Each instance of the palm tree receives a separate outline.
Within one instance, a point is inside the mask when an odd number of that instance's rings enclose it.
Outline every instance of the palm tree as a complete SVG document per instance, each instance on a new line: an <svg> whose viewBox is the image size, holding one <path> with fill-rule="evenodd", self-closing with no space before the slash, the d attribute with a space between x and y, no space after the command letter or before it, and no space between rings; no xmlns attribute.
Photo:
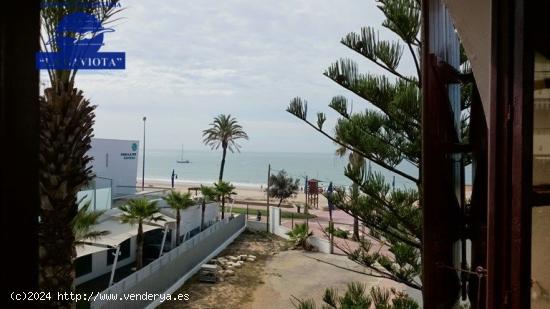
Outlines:
<svg viewBox="0 0 550 309"><path fill-rule="evenodd" d="M307 250L311 249L311 246L307 243L307 239L313 234L305 223L301 223L303 224L296 224L292 230L286 233L290 238L293 244L295 249L297 248L301 248L305 250Z"/></svg>
<svg viewBox="0 0 550 309"><path fill-rule="evenodd" d="M204 218L205 214L206 202L209 200L213 200L217 195L215 188L210 187L201 185L200 189L202 196L201 201L202 205L201 210L201 219L200 230L202 231L204 228Z"/></svg>
<svg viewBox="0 0 550 309"><path fill-rule="evenodd" d="M98 219L106 212L104 211L93 211L89 210L90 204L89 202L82 206L73 220L73 231L75 242L75 244L82 244L91 241L95 240L100 237L106 235L110 233L109 231L97 231L92 228L98 223Z"/></svg>
<svg viewBox="0 0 550 309"><path fill-rule="evenodd" d="M180 241L180 227L181 217L180 210L183 210L195 204L192 198L190 193L183 193L172 190L169 195L163 198L167 203L170 207L176 211L176 245L179 245Z"/></svg>
<svg viewBox="0 0 550 309"><path fill-rule="evenodd" d="M270 175L270 185L268 194L272 197L279 198L279 202L277 206L280 207L282 201L288 198L297 194L299 187L299 179L293 179L292 177L288 177L286 171L282 170L276 175Z"/></svg>
<svg viewBox="0 0 550 309"><path fill-rule="evenodd" d="M225 199L230 196L236 194L236 192L234 192L235 187L230 183L229 182L219 181L219 182L214 184L216 192L220 199L222 204L222 214L221 218L224 219L225 205Z"/></svg>
<svg viewBox="0 0 550 309"><path fill-rule="evenodd" d="M40 186L40 200L38 236L39 250L39 271L38 278L40 290L45 292L56 291L67 293L74 291L75 236L73 229L73 222L78 213L77 192L87 185L93 176L89 164L92 158L87 155L93 134L94 114L95 107L84 97L83 92L75 87L75 76L78 69L62 70L50 67L47 71L50 83L38 101L40 112L39 178ZM82 0L78 6L70 1L60 2L53 0L44 0L41 12L41 52L59 52L56 42L58 24L66 16L72 13L79 12L93 15L102 23L113 21L112 16L121 10L116 4L118 0ZM53 299L41 305L57 308L71 308L71 300Z"/></svg>
<svg viewBox="0 0 550 309"><path fill-rule="evenodd" d="M128 223L132 225L138 224L136 259L136 268L141 269L143 265L143 225L144 221L155 221L164 220L159 214L159 208L156 201L150 201L144 198L136 199L129 200L127 205L120 206L120 209L123 213L120 218L121 223Z"/></svg>
<svg viewBox="0 0 550 309"><path fill-rule="evenodd" d="M221 114L214 118L214 121L209 125L212 127L203 131L203 143L209 146L213 149L219 149L220 145L222 148L222 159L220 168L219 179L220 183L222 181L225 163L226 154L228 148L232 153L235 150L239 151L240 145L235 142L239 139L244 139L248 140L248 135L243 131L242 126L238 124L236 119L230 115Z"/></svg>

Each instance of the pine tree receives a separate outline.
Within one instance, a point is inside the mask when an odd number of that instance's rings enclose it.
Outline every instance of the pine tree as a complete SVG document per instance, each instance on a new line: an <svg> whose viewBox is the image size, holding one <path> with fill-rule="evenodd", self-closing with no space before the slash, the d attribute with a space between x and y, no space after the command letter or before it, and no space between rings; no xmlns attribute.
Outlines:
<svg viewBox="0 0 550 309"><path fill-rule="evenodd" d="M379 2L378 7L386 17L382 25L396 34L399 39L392 41L380 39L377 31L369 26L362 28L359 33L350 33L340 40L342 44L366 58L389 73L385 75L365 74L360 73L357 64L349 59L341 59L329 66L323 74L331 80L375 106L352 114L346 96L335 96L328 105L340 115L332 135L322 128L327 118L324 113L317 113L316 124L307 120L307 102L299 98L293 99L287 110L338 145L340 153L344 149L404 178L417 186L420 184L418 176L403 171L400 164L404 162L420 169L421 122L420 115L420 73L419 54L420 6L417 0L384 0ZM392 188L390 181L381 172L369 172L365 164L354 164L350 161L344 173L363 193L351 203L351 196L344 190L337 190L332 198L335 205L358 219L365 225L370 236L360 240L358 250L346 250L350 259L369 268L375 275L393 280L421 290L420 269L422 241L422 222L418 188ZM405 50L414 60L417 76L408 76L400 72L399 65Z"/></svg>
<svg viewBox="0 0 550 309"><path fill-rule="evenodd" d="M333 134L322 128L327 118L324 113L317 113L316 123L307 119L307 102L299 98L292 99L287 110L339 146L337 152L343 153L347 150L412 183L411 187L397 188L381 172L371 172L370 165L349 163L344 173L362 193L358 198L340 188L332 197L335 206L360 220L367 227L368 237L360 240L358 250L341 249L347 252L350 259L369 268L374 276L390 279L416 289L421 289L422 214L420 200L420 177L402 170L403 165L413 166L421 175L421 105L420 42L419 38L421 11L420 0L378 0L378 7L385 16L382 26L394 33L398 39L392 41L380 39L377 31L372 26L363 27L359 33L349 33L341 39L341 43L386 71L386 75L360 74L357 64L349 59L341 59L328 67L324 72L325 76L372 105L363 111L352 113L346 96L334 96L329 105L339 116ZM461 95L463 112L462 123L463 141L468 133L470 95L471 89L463 88ZM405 50L415 64L416 77L401 73L399 65ZM466 57L461 57L463 71L469 71L469 65Z"/></svg>

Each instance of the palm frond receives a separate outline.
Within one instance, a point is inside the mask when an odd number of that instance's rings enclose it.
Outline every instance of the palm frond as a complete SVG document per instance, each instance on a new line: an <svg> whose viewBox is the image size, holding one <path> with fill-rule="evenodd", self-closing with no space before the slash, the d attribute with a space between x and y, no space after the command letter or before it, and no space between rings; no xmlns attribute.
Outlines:
<svg viewBox="0 0 550 309"><path fill-rule="evenodd" d="M80 242L88 240L94 240L102 236L109 234L109 231L100 231L94 230L94 226L98 223L98 219L103 215L105 211L90 211L89 208L91 204L88 202L82 206L75 217L72 222L73 227L73 231L75 238L75 242Z"/></svg>
<svg viewBox="0 0 550 309"><path fill-rule="evenodd" d="M144 221L156 221L160 220L158 215L160 209L159 208L156 201L151 201L144 198L139 199L134 199L130 200L127 204L119 207L119 208L123 213L119 218L122 223L128 223L134 225Z"/></svg>
<svg viewBox="0 0 550 309"><path fill-rule="evenodd" d="M214 122L210 123L210 128L203 130L203 143L213 149L217 149L220 147L229 149L231 152L240 151L240 146L237 142L237 140L242 139L248 140L249 138L247 134L235 118L230 115L221 114L214 118Z"/></svg>

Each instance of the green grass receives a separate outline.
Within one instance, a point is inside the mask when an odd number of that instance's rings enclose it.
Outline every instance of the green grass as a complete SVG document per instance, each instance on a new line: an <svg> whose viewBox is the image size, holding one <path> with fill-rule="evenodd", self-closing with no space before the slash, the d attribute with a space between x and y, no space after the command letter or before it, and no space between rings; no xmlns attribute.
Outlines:
<svg viewBox="0 0 550 309"><path fill-rule="evenodd" d="M298 213L285 211L281 211L282 217L283 218L291 219L292 215L294 219L306 219L306 217L310 219L315 218L316 218L316 216L311 214ZM232 210L234 214L235 213L242 214L246 214L246 208L235 207L234 206ZM257 209L249 208L249 216L255 216L257 213ZM267 215L267 211L263 209L260 210L262 217L268 216Z"/></svg>

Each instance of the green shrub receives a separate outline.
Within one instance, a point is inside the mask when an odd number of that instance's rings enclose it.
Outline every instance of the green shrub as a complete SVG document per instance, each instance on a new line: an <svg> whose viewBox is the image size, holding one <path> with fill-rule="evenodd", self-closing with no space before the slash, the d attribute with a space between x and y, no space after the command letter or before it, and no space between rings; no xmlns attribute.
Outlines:
<svg viewBox="0 0 550 309"><path fill-rule="evenodd" d="M348 239L349 235L349 232L341 229L339 228L333 229L335 228L326 227L325 230L328 234L332 234L333 236L345 239Z"/></svg>
<svg viewBox="0 0 550 309"><path fill-rule="evenodd" d="M312 235L312 233L308 228L305 223L301 224L296 224L292 230L286 233L290 238L290 239L293 243L295 249L297 248L301 248L305 250L310 250L311 246L307 243L307 239Z"/></svg>

